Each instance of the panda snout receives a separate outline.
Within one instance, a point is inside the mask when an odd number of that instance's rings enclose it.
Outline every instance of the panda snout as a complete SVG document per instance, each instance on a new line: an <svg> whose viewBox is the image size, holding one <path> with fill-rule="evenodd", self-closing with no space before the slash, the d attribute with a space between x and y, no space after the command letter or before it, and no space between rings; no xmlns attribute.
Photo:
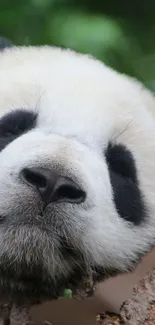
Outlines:
<svg viewBox="0 0 155 325"><path fill-rule="evenodd" d="M25 168L21 171L20 176L22 180L23 181L29 186L31 186L34 190L38 192L41 197L42 201L44 202L45 206L50 203L55 202L65 202L75 204L79 204L85 201L86 195L85 191L76 183L70 178L66 176L62 176L55 170L51 170L44 168L32 167L34 168Z"/></svg>

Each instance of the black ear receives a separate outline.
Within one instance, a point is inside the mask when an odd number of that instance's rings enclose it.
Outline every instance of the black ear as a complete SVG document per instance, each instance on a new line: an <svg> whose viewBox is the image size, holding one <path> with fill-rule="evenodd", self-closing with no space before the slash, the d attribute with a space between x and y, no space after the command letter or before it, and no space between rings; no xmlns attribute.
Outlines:
<svg viewBox="0 0 155 325"><path fill-rule="evenodd" d="M0 35L0 51L2 51L6 48L8 48L13 47L13 43L8 39L4 37L1 37Z"/></svg>

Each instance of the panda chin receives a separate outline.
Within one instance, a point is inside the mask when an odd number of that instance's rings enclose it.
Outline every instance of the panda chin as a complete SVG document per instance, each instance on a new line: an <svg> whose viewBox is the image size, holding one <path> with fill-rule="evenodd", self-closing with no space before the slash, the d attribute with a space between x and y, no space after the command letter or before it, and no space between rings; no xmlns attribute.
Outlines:
<svg viewBox="0 0 155 325"><path fill-rule="evenodd" d="M18 302L24 302L28 301L33 303L42 302L46 300L56 300L64 296L64 289L71 289L73 298L82 300L93 295L95 289L95 285L100 282L110 277L113 277L120 274L120 270L103 268L99 267L95 267L88 272L86 268L82 270L78 267L75 268L68 277L61 277L55 281L48 276L45 272L41 274L38 266L38 269L34 269L28 273L25 271L23 275L21 275L17 278L15 278L15 273L5 275L1 273L0 276L0 282L1 294L8 300Z"/></svg>
<svg viewBox="0 0 155 325"><path fill-rule="evenodd" d="M11 273L6 275L0 274L0 285L1 295L7 298L7 300L12 300L16 302L23 301L35 301L54 300L64 296L64 290L70 288L74 296L83 289L85 292L86 282L87 277L80 269L76 269L67 277L61 277L55 281L45 274L46 273L41 274L37 273L36 269L36 274L30 273L26 275L26 274L21 275L17 278L15 278L15 274Z"/></svg>
<svg viewBox="0 0 155 325"><path fill-rule="evenodd" d="M2 295L8 299L6 300L21 301L28 301L49 300L58 299L58 297L63 296L64 289L67 288L67 282L55 284L54 282L47 279L44 282L41 278L36 279L35 277L31 277L15 279L13 278L3 277L1 280L1 287ZM4 292L3 290L4 287Z"/></svg>
<svg viewBox="0 0 155 325"><path fill-rule="evenodd" d="M115 276L126 270L117 269L113 266L108 267L106 266L92 265L88 263L81 252L77 250L69 240L66 241L64 237L59 236L59 255L59 260L57 260L57 267L52 275L50 272L52 268L52 263L54 263L54 257L51 261L50 264L46 267L50 251L45 249L46 253L45 264L42 258L43 254L43 250L50 241L50 239L45 231L37 227L25 225L23 229L15 227L14 232L8 232L8 237L4 238L8 245L0 260L0 289L1 295L7 296L12 300L16 301L34 300L32 301L57 299L64 295L64 290L68 288L72 290L73 296L80 295L81 298L88 296L87 292L87 282L93 282L93 286L98 282L103 281L107 278ZM24 242L21 239L21 229L23 230L26 238L23 251L20 251L20 244ZM29 260L26 259L26 253L30 243L35 244L34 249L29 251ZM64 273L60 266L62 261L65 270ZM13 248L11 245L15 237L16 241ZM13 254L11 257L10 250L13 249ZM37 238L42 239L42 241L38 241ZM89 293L94 293L90 289ZM17 257L21 254L19 260ZM68 265L70 268L66 269ZM134 263L130 263L132 266Z"/></svg>

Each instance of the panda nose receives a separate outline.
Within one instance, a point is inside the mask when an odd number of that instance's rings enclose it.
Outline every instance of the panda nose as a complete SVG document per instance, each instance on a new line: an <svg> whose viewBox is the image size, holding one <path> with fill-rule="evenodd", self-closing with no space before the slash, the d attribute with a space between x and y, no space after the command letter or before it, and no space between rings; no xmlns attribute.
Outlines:
<svg viewBox="0 0 155 325"><path fill-rule="evenodd" d="M78 203L82 203L85 199L86 196L84 191L71 179L69 177L61 176L55 171L51 171L47 169L36 167L38 168L24 168L21 172L21 176L23 181L34 188L36 190L37 190L45 204L47 204L58 201L59 202Z"/></svg>

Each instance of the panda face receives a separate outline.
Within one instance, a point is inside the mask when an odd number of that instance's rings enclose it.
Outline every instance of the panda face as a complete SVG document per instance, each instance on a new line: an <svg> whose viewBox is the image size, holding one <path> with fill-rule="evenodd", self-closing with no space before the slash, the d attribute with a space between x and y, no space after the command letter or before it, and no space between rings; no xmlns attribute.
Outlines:
<svg viewBox="0 0 155 325"><path fill-rule="evenodd" d="M152 94L135 81L111 70L95 59L69 51L49 47L31 48L9 48L0 54L1 67L0 84L0 229L0 284L1 292L18 293L42 295L59 294L59 290L66 281L79 281L82 275L90 270L101 275L131 270L141 257L154 245L155 213L155 184L154 180L155 168L155 123L153 110L155 102Z"/></svg>

